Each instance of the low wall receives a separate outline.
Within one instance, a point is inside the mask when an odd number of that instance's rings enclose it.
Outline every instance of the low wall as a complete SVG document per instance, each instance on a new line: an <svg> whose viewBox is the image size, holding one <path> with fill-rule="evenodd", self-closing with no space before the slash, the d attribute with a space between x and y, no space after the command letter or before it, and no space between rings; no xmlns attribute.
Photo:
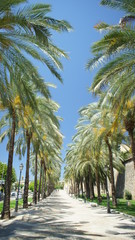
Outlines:
<svg viewBox="0 0 135 240"><path fill-rule="evenodd" d="M127 191L131 192L133 200L134 198L135 200L135 173L134 164L132 160L128 160L125 165L125 190L129 190Z"/></svg>
<svg viewBox="0 0 135 240"><path fill-rule="evenodd" d="M135 201L135 173L134 164L132 160L133 159L130 159L126 161L125 160L123 172L121 173L117 172L119 171L114 170L115 183L116 189L116 194L117 198L123 198L125 190L129 191L132 195L132 199L134 199ZM67 182L64 187L67 192L73 194L71 193L75 193L76 187L74 185L72 180L71 180ZM108 179L108 185L110 196L111 194L111 186ZM101 186L101 193L105 193L105 189ZM94 190L95 194L97 194L97 190L96 186L94 186ZM85 193L85 185L83 186L84 190L83 190Z"/></svg>
<svg viewBox="0 0 135 240"><path fill-rule="evenodd" d="M123 172L124 173L119 173L115 170L114 172L116 188L116 194L117 198L123 198L124 196L124 194L125 190L129 191L132 195L132 199L135 199L135 173L134 164L132 160L133 159L126 160L124 164L125 168Z"/></svg>

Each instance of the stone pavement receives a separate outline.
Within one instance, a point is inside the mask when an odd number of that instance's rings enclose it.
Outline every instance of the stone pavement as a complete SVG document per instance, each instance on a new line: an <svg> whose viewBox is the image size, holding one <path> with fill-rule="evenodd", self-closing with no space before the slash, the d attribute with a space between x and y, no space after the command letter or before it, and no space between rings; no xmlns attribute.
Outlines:
<svg viewBox="0 0 135 240"><path fill-rule="evenodd" d="M90 204L82 202L76 199L73 199L62 190L54 191L51 196L36 205L31 207L27 210L20 210L15 217L7 221L3 220L0 220L0 240L15 240L23 239L27 240L32 239L58 239L83 240L87 239L92 240L96 240L100 239L107 240L128 240L135 239L135 222L130 218L126 217L121 214L107 214L106 209L98 207L90 207Z"/></svg>

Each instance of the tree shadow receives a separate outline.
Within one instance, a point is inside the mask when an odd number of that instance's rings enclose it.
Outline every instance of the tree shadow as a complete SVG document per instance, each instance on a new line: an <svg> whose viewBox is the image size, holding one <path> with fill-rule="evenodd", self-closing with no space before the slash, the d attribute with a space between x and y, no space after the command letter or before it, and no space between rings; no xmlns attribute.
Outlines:
<svg viewBox="0 0 135 240"><path fill-rule="evenodd" d="M87 239L92 240L93 236L100 237L104 238L105 236L101 234L90 234L87 232L80 229L81 224L87 224L87 222L72 222L68 221L68 215L72 215L73 213L69 203L65 201L65 199L60 198L54 197L56 198L48 198L47 201L45 200L27 210L18 213L19 218L22 214L22 220L16 219L6 226L0 228L0 239L6 240L11 239L22 239L26 240L33 239L70 239L83 240ZM67 218L67 220L64 219L65 214Z"/></svg>
<svg viewBox="0 0 135 240"><path fill-rule="evenodd" d="M123 236L121 235L126 236L124 235L128 236L128 240L129 238L134 239L135 239L135 225L133 224L128 224L122 223L118 225L113 228L116 229L117 230L112 231L109 231L108 229L107 233L109 234L118 235ZM122 232L118 230L118 232L117 229L123 229L126 230L124 229L128 230L126 232Z"/></svg>
<svg viewBox="0 0 135 240"><path fill-rule="evenodd" d="M94 236L99 237L103 237L103 240L105 236L98 234L89 234L86 232L81 230L77 230L77 224L72 224L68 221L64 222L63 221L55 222L54 217L43 221L42 222L38 221L38 218L33 220L23 221L15 221L11 224L1 229L0 230L0 239L8 239L6 240L13 238L13 237L17 239L46 239L44 238L51 239L70 239L83 240L87 239L91 240L93 239L92 237Z"/></svg>
<svg viewBox="0 0 135 240"><path fill-rule="evenodd" d="M103 218L107 218L108 222L110 217L118 218L120 223L111 230L107 229L106 234L97 234L89 233L86 231L81 229L82 225L89 227L89 221L83 221L83 219L79 219L71 221L69 221L74 213L72 205L72 202L58 196L53 196L46 199L31 207L27 210L21 211L23 212L18 213L18 217L11 222L6 224L2 227L0 227L0 240L5 240L14 239L18 240L22 239L26 240L37 239L60 239L83 240L87 239L92 240L95 236L98 240L100 238L105 239L106 235L110 235L110 239L114 239L111 237L117 235L129 236L135 239L134 224L125 224L121 222L124 220L123 216L114 214L106 214L106 209L97 208L95 214ZM120 229L126 229L122 234ZM91 208L92 212L94 212L96 208ZM20 221L20 217L22 218Z"/></svg>

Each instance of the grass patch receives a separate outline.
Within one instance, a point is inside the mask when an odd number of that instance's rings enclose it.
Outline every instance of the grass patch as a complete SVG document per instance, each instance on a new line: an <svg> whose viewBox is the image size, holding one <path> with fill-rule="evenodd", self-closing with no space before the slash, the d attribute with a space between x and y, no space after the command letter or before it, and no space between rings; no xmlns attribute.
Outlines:
<svg viewBox="0 0 135 240"><path fill-rule="evenodd" d="M11 200L10 203L10 209L15 209L16 200ZM19 199L18 204L18 206L22 206L23 204L23 199ZM0 213L2 211L3 207L3 202L0 202ZM28 198L28 202L32 202L32 198Z"/></svg>
<svg viewBox="0 0 135 240"><path fill-rule="evenodd" d="M117 211L130 215L135 216L135 200L128 200L122 199L118 199L118 202L117 207L115 207L112 205L112 201L110 199L110 207L111 209L115 209ZM102 198L102 202L99 205L107 207L107 201L106 197L103 196ZM93 198L95 199L92 201L89 199L86 200L88 201L98 203L97 198ZM128 201L131 205L129 207L127 204Z"/></svg>

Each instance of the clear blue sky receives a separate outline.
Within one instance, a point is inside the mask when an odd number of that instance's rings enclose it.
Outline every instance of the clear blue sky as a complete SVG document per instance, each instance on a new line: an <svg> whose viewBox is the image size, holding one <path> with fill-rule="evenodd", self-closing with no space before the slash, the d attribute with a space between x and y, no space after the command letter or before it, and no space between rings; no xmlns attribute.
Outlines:
<svg viewBox="0 0 135 240"><path fill-rule="evenodd" d="M65 120L61 124L61 130L64 136L65 136L63 146L62 152L62 156L64 159L67 146L71 141L72 137L75 133L75 126L77 123L78 117L78 110L83 106L95 100L94 96L93 96L87 91L93 80L94 72L90 72L85 70L85 66L89 58L91 58L90 48L92 44L100 39L103 35L98 32L94 29L94 25L102 21L112 24L118 23L120 18L120 17L124 16L122 12L114 10L104 7L100 6L100 0L47 0L30 0L27 2L33 4L41 2L44 3L48 3L52 5L52 11L50 15L51 16L57 19L62 19L66 20L71 24L74 29L72 32L59 34L53 33L53 42L58 46L66 51L69 55L70 59L68 60L62 59L62 61L64 68L63 72L61 72L64 82L64 84L59 83L53 76L51 76L46 67L38 62L34 61L36 65L39 69L40 74L48 81L57 84L57 89L51 90L52 94L52 98L59 103L61 107L59 111L59 115ZM6 151L6 140L0 146L0 161L7 163L8 155ZM18 156L15 156L13 165L15 168L18 176L20 162L18 160ZM25 167L23 171L23 175L25 178ZM25 166L25 158L22 160ZM30 172L30 179L33 178ZM63 175L63 169L62 172Z"/></svg>

